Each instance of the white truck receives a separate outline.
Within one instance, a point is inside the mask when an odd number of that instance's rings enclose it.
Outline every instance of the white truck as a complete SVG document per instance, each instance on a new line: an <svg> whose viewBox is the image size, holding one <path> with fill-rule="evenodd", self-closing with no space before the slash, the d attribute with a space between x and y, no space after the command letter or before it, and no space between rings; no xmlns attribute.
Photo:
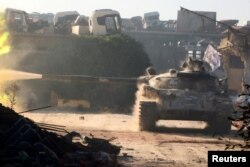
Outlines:
<svg viewBox="0 0 250 167"><path fill-rule="evenodd" d="M160 14L159 16L159 12L155 11L156 12L152 12L144 13L143 19L142 20L143 28L147 30L160 30L162 27L162 23L159 18Z"/></svg>
<svg viewBox="0 0 250 167"><path fill-rule="evenodd" d="M88 22L89 18L83 15L79 15L74 22L72 26L72 34L79 35L89 34L90 33L89 28L89 24Z"/></svg>
<svg viewBox="0 0 250 167"><path fill-rule="evenodd" d="M25 12L26 11L16 9L8 8L6 8L0 12L3 16L5 20L7 26L10 32L23 33L43 33L41 34L48 33L53 33L53 26L52 29L49 25L48 20L47 21L33 16L35 15L30 15Z"/></svg>
<svg viewBox="0 0 250 167"><path fill-rule="evenodd" d="M121 18L119 12L114 10L108 9L101 9L99 10L95 10L92 14L89 19L89 23L90 33L94 35L102 35L111 34L119 32L121 32Z"/></svg>
<svg viewBox="0 0 250 167"><path fill-rule="evenodd" d="M55 14L54 19L54 32L57 34L71 34L72 32L72 26L75 21L80 14L76 11L62 11L64 12L59 12Z"/></svg>
<svg viewBox="0 0 250 167"><path fill-rule="evenodd" d="M24 11L16 9L8 8L7 8L2 11L4 14L5 20L8 27L10 31L15 32L27 32L29 31L29 27L31 23L31 22L28 17L28 14Z"/></svg>
<svg viewBox="0 0 250 167"><path fill-rule="evenodd" d="M54 21L55 33L69 34L82 35L90 34L97 35L102 35L111 34L119 32L121 32L121 18L119 13L120 12L109 9L102 9L98 10L95 10L89 18L85 16L81 15L78 12L72 11L56 13Z"/></svg>

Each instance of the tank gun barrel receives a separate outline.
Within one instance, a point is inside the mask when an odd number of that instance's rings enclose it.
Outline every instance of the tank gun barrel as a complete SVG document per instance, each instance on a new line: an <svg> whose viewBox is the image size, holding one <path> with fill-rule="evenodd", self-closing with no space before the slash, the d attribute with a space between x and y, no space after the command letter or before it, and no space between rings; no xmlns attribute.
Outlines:
<svg viewBox="0 0 250 167"><path fill-rule="evenodd" d="M89 83L100 83L117 84L136 84L139 82L143 82L144 80L140 78L134 78L116 77L97 77L85 75L57 75L43 74L42 77L43 80L57 81L66 82L72 82Z"/></svg>

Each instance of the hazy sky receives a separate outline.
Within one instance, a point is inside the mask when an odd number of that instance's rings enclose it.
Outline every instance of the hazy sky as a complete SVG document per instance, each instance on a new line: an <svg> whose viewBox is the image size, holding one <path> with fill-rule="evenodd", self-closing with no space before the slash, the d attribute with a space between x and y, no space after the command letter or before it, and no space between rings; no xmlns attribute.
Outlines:
<svg viewBox="0 0 250 167"><path fill-rule="evenodd" d="M177 10L179 10L181 6L187 8L191 10L210 11L217 11L217 19L238 19L241 21L250 20L250 0L0 0L0 5L5 7L9 7L16 8L24 10L28 12L40 12L45 13L50 12L54 13L60 11L76 10L81 14L89 16L93 10L98 9L113 9L118 10L123 18L127 18L140 15L141 17L145 12L156 11L160 11L160 20L177 19Z"/></svg>

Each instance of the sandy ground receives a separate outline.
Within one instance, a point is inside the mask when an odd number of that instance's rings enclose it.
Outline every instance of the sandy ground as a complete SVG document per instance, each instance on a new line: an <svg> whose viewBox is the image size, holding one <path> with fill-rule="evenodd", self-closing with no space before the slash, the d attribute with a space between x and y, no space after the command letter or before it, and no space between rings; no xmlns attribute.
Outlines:
<svg viewBox="0 0 250 167"><path fill-rule="evenodd" d="M226 142L219 137L206 136L195 131L190 131L185 130L173 132L168 130L163 127L166 122L158 122L161 126L156 133L148 132L138 132L134 121L134 117L130 115L112 114L93 114L85 113L87 114L79 113L68 113L65 111L58 111L54 110L52 111L46 111L39 113L27 113L23 115L37 122L44 123L48 123L66 126L66 130L74 130L79 132L83 135L89 135L90 133L97 137L108 139L114 137L118 138L112 142L123 147L122 148L119 158L120 164L125 167L156 167L178 166L182 167L189 166L207 166L207 154L208 150L224 150ZM193 123L187 122L172 122L173 126L189 126L192 128L204 127L204 123L198 122Z"/></svg>

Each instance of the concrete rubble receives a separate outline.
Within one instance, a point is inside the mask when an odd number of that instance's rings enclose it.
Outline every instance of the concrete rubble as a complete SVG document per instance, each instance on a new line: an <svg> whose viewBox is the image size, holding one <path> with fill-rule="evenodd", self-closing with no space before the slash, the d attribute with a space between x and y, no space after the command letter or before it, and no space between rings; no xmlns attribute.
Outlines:
<svg viewBox="0 0 250 167"><path fill-rule="evenodd" d="M0 122L0 167L42 167L46 166L53 167L60 167L58 166L67 167L113 167L117 166L117 156L120 151L120 147L115 145L110 144L110 141L116 138L108 140L96 138L94 136L86 137L88 136L82 137L78 132L69 132L64 129L63 126L55 125L51 124L37 123L22 116L9 108L4 107L0 103L0 115L1 113ZM75 142L76 138L81 139ZM67 135L60 135L64 133Z"/></svg>
<svg viewBox="0 0 250 167"><path fill-rule="evenodd" d="M245 151L250 150L250 85L246 84L243 85L243 90L241 94L239 94L234 103L234 108L235 110L232 115L232 116L228 118L232 121L232 125L237 129L236 133L236 137L237 136L242 139L242 143L238 144L232 144L230 143L226 145L226 150L230 149L234 150L235 149L239 149L243 151Z"/></svg>

